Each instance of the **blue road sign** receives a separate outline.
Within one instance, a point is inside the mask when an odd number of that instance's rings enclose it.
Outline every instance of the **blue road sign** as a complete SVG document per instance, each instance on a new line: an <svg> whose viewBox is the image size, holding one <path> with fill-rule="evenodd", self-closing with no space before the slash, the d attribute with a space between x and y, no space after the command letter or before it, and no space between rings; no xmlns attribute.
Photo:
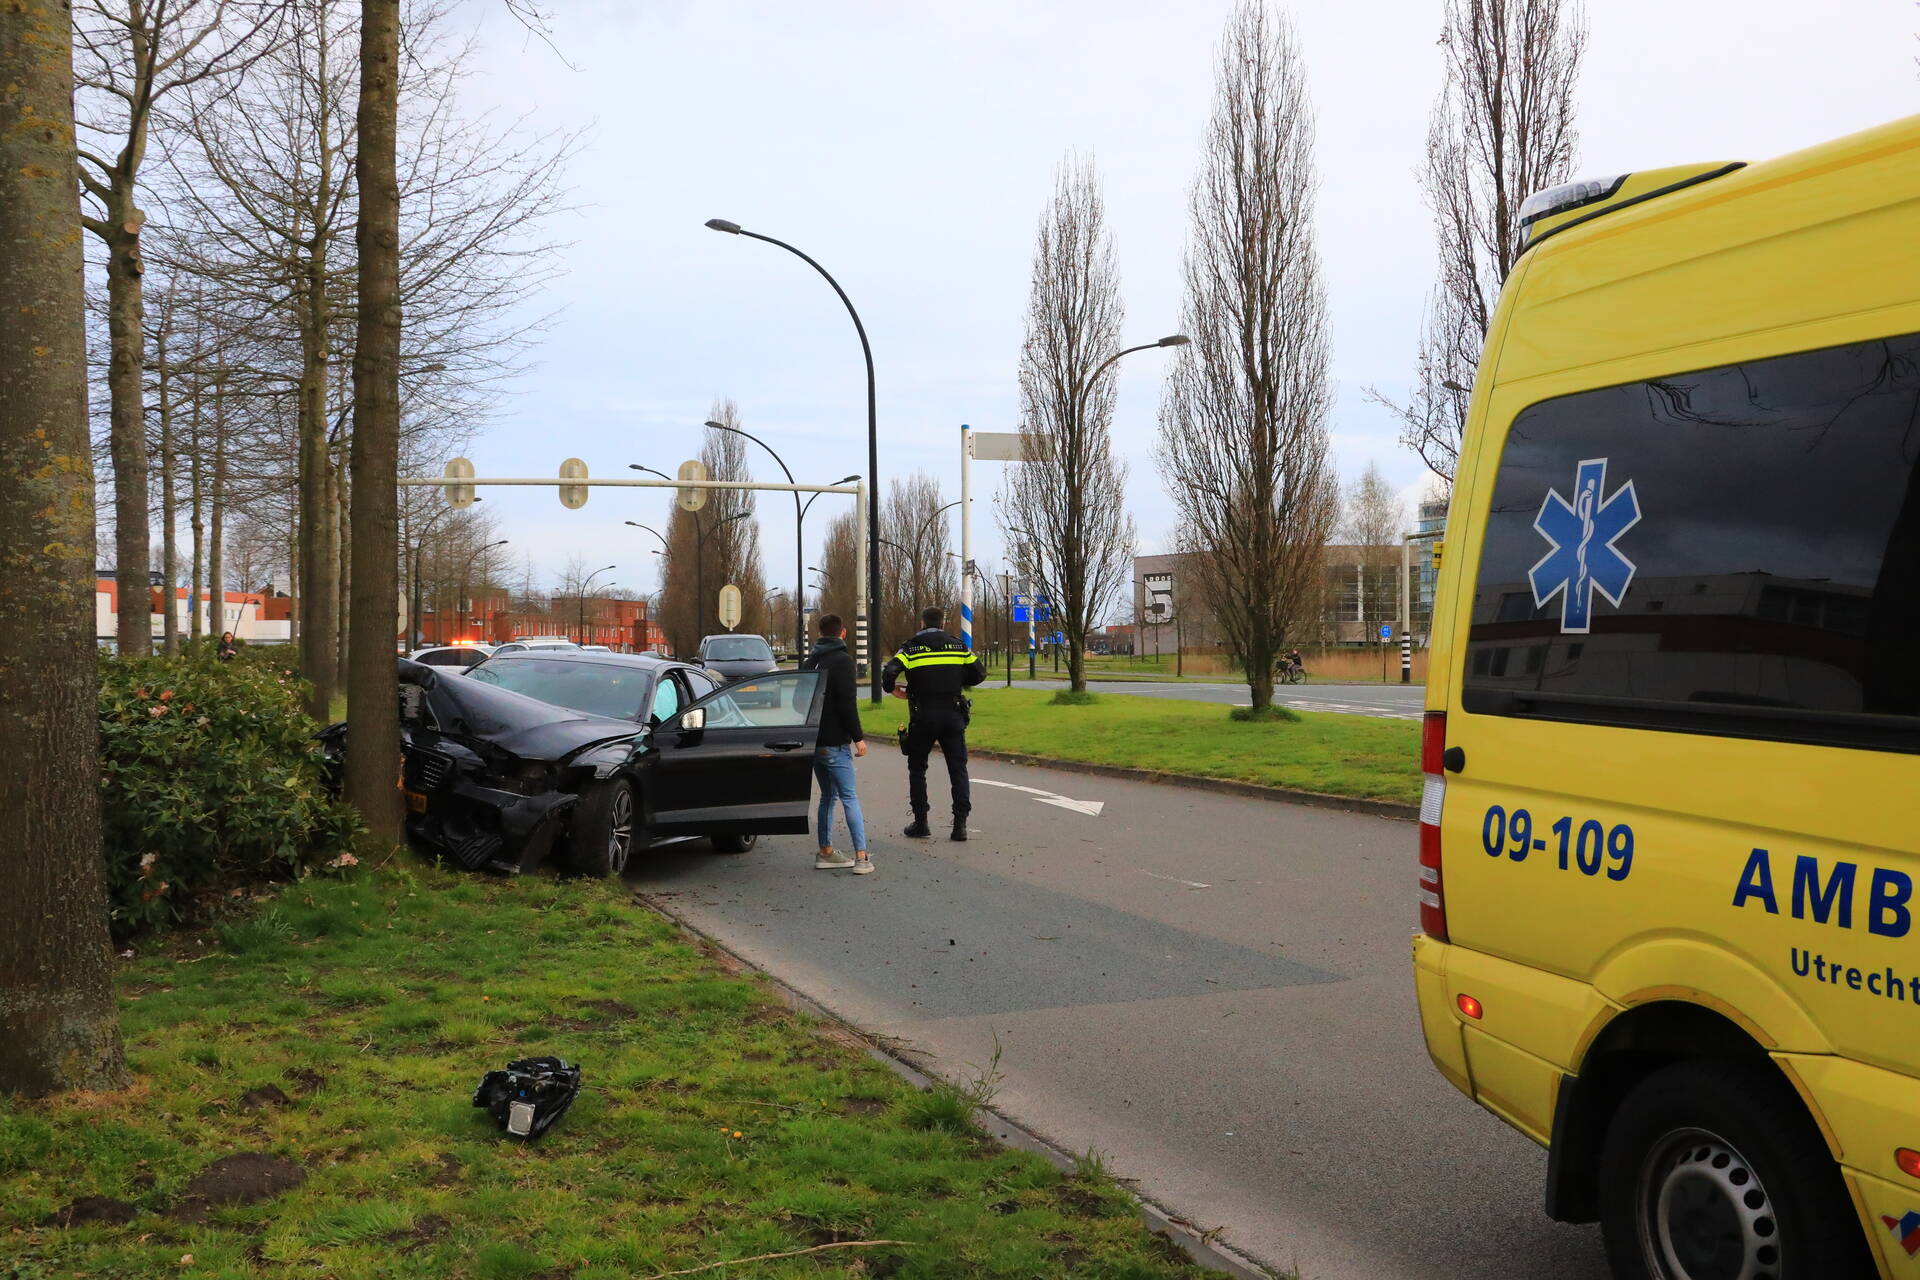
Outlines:
<svg viewBox="0 0 1920 1280"><path fill-rule="evenodd" d="M1383 640L1391 640L1393 628L1391 624L1383 623L1379 629L1379 637Z"/></svg>
<svg viewBox="0 0 1920 1280"><path fill-rule="evenodd" d="M1047 596L1018 593L1013 596L1013 621L1018 622L1043 622L1051 620L1052 614Z"/></svg>

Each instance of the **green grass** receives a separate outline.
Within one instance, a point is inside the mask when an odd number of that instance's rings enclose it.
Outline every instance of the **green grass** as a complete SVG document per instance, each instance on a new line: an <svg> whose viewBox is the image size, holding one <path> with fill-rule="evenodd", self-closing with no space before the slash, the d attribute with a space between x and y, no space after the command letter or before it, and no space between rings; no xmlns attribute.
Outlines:
<svg viewBox="0 0 1920 1280"><path fill-rule="evenodd" d="M981 748L1092 763L1146 768L1168 773L1232 779L1335 795L1413 804L1420 799L1417 722L1325 713L1293 712L1294 719L1236 721L1224 705L1127 695L1099 695L1091 705L1053 705L1053 694L1040 690L1003 689L989 684L974 690L975 710L968 741ZM878 707L862 702L867 732L886 738L905 718L906 704L890 698Z"/></svg>
<svg viewBox="0 0 1920 1280"><path fill-rule="evenodd" d="M127 1092L34 1102L0 1099L0 1253L13 1277L396 1277L402 1280L618 1280L843 1240L908 1240L726 1269L719 1277L1189 1277L1204 1274L1144 1230L1125 1193L1097 1168L1062 1174L1040 1158L997 1148L969 1120L991 1079L920 1095L858 1050L830 1038L607 884L534 878L492 881L423 869L373 882L305 881L217 931L149 943L120 973L124 1033L135 1082ZM533 1145L502 1137L468 1100L482 1072L513 1057L552 1052L583 1064L586 1088L561 1124ZM256 1150L299 1161L307 1181L279 1198L250 1206L214 1206L200 1223L176 1213L188 1180L219 1156ZM46 1217L81 1196L115 1197L137 1211L129 1226L44 1226ZM287 1099L249 1110L242 1095L270 1084Z"/></svg>

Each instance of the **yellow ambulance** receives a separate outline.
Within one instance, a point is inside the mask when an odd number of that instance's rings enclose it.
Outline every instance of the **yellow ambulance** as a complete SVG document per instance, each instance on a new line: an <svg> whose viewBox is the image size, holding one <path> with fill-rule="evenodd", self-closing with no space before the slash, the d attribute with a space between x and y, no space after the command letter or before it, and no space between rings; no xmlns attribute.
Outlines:
<svg viewBox="0 0 1920 1280"><path fill-rule="evenodd" d="M1578 183L1540 193L1522 211L1524 245L1487 335L1453 491L1426 706L1414 974L1431 1059L1456 1087L1550 1150L1546 1211L1562 1221L1599 1221L1615 1275L1663 1280L1808 1280L1855 1276L1920 1277L1920 575L1920 115L1762 164L1713 163Z"/></svg>

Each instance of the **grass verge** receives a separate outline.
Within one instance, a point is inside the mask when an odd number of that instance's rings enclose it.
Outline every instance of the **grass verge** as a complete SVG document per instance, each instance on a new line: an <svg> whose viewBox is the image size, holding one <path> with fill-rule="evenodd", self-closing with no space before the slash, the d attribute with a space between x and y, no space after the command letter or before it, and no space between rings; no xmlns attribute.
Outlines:
<svg viewBox="0 0 1920 1280"><path fill-rule="evenodd" d="M976 706L968 741L981 748L1099 764L1146 768L1169 773L1238 780L1334 795L1415 804L1420 795L1417 722L1328 713L1294 712L1295 718L1245 722L1230 718L1228 708L1213 704L1124 695L1100 697L1090 705L1053 705L1054 695L1042 690L1004 689L985 684L973 691ZM885 737L906 717L906 704L889 699L878 707L862 703L867 732Z"/></svg>
<svg viewBox="0 0 1920 1280"><path fill-rule="evenodd" d="M182 936L122 967L123 1026L137 1083L125 1093L0 1103L0 1274L21 1280L61 1277L381 1277L466 1280L617 1280L801 1250L816 1251L713 1271L731 1277L1193 1277L1206 1274L1142 1226L1128 1195L1097 1169L1064 1175L1036 1156L999 1149L968 1122L978 1098L960 1087L934 1098L779 1004L761 984L728 968L610 884L544 879L482 880L429 869L375 881L306 880L217 931ZM581 1063L587 1088L560 1124L533 1145L501 1136L468 1100L484 1069L543 1052ZM290 1162L303 1180L260 1202L233 1202L202 1175L217 1159L254 1153ZM79 1202L95 1220L58 1227L49 1220Z"/></svg>

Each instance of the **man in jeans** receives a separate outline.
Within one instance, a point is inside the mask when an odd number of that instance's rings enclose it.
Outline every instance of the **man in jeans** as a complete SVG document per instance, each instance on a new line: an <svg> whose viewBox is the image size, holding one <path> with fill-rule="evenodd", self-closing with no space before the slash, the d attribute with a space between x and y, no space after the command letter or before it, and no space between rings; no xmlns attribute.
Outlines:
<svg viewBox="0 0 1920 1280"><path fill-rule="evenodd" d="M865 756L867 748L858 712L856 667L844 640L844 624L840 615L828 613L818 618L820 637L811 653L801 662L801 670L820 671L824 677L824 698L813 766L820 790L817 824L820 843L815 869L850 869L856 874L870 874L874 868L868 852L862 812L856 792L853 758ZM836 851L830 843L835 799L843 809L854 855L851 859Z"/></svg>

